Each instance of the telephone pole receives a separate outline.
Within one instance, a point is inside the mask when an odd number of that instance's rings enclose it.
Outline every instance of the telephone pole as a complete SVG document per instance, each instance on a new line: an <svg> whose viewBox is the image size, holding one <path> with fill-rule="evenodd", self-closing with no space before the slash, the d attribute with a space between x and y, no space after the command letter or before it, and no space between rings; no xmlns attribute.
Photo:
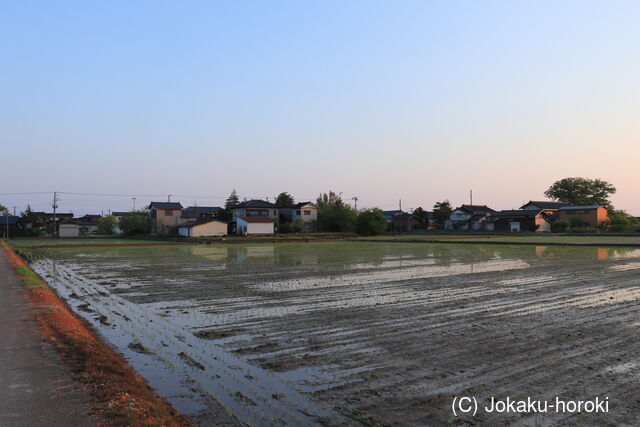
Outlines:
<svg viewBox="0 0 640 427"><path fill-rule="evenodd" d="M355 196L350 200L354 200L354 209L357 210L357 204L358 198L359 197Z"/></svg>
<svg viewBox="0 0 640 427"><path fill-rule="evenodd" d="M132 197L133 201L133 211L135 211L135 207L136 197Z"/></svg>
<svg viewBox="0 0 640 427"><path fill-rule="evenodd" d="M473 200L472 189L470 189L470 205L473 205Z"/></svg>
<svg viewBox="0 0 640 427"><path fill-rule="evenodd" d="M171 202L170 198L171 200L171 194L169 194L168 196L168 200L169 204Z"/></svg>
<svg viewBox="0 0 640 427"><path fill-rule="evenodd" d="M58 203L57 205L58 200L57 196L57 192L54 192L53 205L52 204L53 210L53 236L55 239L56 235L56 211L58 207Z"/></svg>
<svg viewBox="0 0 640 427"><path fill-rule="evenodd" d="M402 203L400 198L399 201L399 210L402 211Z"/></svg>
<svg viewBox="0 0 640 427"><path fill-rule="evenodd" d="M16 208L14 205L13 210L13 216L16 216Z"/></svg>

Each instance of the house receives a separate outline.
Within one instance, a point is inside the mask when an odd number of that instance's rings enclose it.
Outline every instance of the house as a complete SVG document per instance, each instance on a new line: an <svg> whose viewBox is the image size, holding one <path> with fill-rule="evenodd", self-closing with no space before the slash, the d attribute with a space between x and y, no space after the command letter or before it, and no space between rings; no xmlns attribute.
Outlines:
<svg viewBox="0 0 640 427"><path fill-rule="evenodd" d="M493 225L492 230L502 232L550 232L553 215L546 213L544 209L538 209L534 209L506 210L495 212L488 218L488 222Z"/></svg>
<svg viewBox="0 0 640 427"><path fill-rule="evenodd" d="M477 231L484 228L491 230L492 226L489 224L485 227L487 220L495 211L486 205L468 205L464 204L452 211L449 218L444 224L445 230L468 230Z"/></svg>
<svg viewBox="0 0 640 427"><path fill-rule="evenodd" d="M5 238L9 237L14 236L21 230L20 221L21 218L19 216L5 215L0 217L0 236L4 236Z"/></svg>
<svg viewBox="0 0 640 427"><path fill-rule="evenodd" d="M261 216L249 216L247 217L236 217L236 234L244 236L254 234L274 234L274 223L271 219Z"/></svg>
<svg viewBox="0 0 640 427"><path fill-rule="evenodd" d="M153 234L169 234L175 231L180 222L181 214L183 207L179 202L151 202L148 207L150 212L151 232Z"/></svg>
<svg viewBox="0 0 640 427"><path fill-rule="evenodd" d="M204 220L191 221L183 223L178 226L178 235L185 237L198 237L221 236L227 235L227 224L216 220L206 219Z"/></svg>
<svg viewBox="0 0 640 427"><path fill-rule="evenodd" d="M578 218L586 227L597 228L603 223L609 220L607 208L601 205L585 206L575 206L571 205L562 207L558 210L557 219L560 220L571 221L571 218Z"/></svg>
<svg viewBox="0 0 640 427"><path fill-rule="evenodd" d="M279 222L288 222L295 223L302 222L302 232L315 232L317 228L318 209L316 205L310 202L300 202L289 208L278 207L279 215Z"/></svg>
<svg viewBox="0 0 640 427"><path fill-rule="evenodd" d="M187 222L198 221L216 218L224 209L220 207L208 207L194 206L182 209L180 222Z"/></svg>
<svg viewBox="0 0 640 427"><path fill-rule="evenodd" d="M410 214L401 210L390 210L386 211L383 211L383 215L387 221L387 230L397 232L406 232L410 231L416 225L418 221Z"/></svg>
<svg viewBox="0 0 640 427"><path fill-rule="evenodd" d="M54 213L36 212L31 213L35 219L36 218L43 224L52 223L55 215L56 222L60 222L65 220L69 220L73 218L73 213L60 213L52 214Z"/></svg>
<svg viewBox="0 0 640 427"><path fill-rule="evenodd" d="M73 222L80 226L80 233L85 235L88 234L97 234L98 230L98 223L102 215L92 214L87 214L82 217L73 219Z"/></svg>
<svg viewBox="0 0 640 427"><path fill-rule="evenodd" d="M58 228L58 237L78 237L80 234L80 225L73 223L61 223Z"/></svg>
<svg viewBox="0 0 640 427"><path fill-rule="evenodd" d="M232 211L232 221L236 222L238 217L261 217L270 219L273 222L278 222L279 218L279 209L277 205L266 201L253 199L251 200L245 201L235 206Z"/></svg>

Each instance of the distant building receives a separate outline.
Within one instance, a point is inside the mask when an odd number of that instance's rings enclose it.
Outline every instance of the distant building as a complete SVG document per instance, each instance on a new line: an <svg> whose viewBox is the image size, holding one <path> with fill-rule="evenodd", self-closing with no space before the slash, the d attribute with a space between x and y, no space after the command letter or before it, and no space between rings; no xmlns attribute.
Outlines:
<svg viewBox="0 0 640 427"><path fill-rule="evenodd" d="M150 214L150 226L152 234L160 234L164 235L176 232L178 226L180 222L182 206L179 202L151 202L148 207Z"/></svg>
<svg viewBox="0 0 640 427"><path fill-rule="evenodd" d="M585 206L571 206L573 205L561 207L558 211L557 219L562 220L571 221L571 218L579 218L586 227L597 228L603 223L609 220L607 208L601 205Z"/></svg>
<svg viewBox="0 0 640 427"><path fill-rule="evenodd" d="M7 231L9 237L14 236L21 231L20 216L4 215L6 216L0 216L0 236L7 237Z"/></svg>
<svg viewBox="0 0 640 427"><path fill-rule="evenodd" d="M560 208L571 205L569 203L549 201L530 201L522 206L519 210L532 210L537 209L542 210L546 213L556 214Z"/></svg>
<svg viewBox="0 0 640 427"><path fill-rule="evenodd" d="M449 218L444 224L445 230L466 230L477 231L485 228L491 231L492 227L491 225L485 226L487 220L495 211L486 205L467 205L465 204L453 210Z"/></svg>
<svg viewBox="0 0 640 427"><path fill-rule="evenodd" d="M248 217L236 217L236 234L244 236L255 234L274 234L274 222L268 218L260 216L250 216Z"/></svg>
<svg viewBox="0 0 640 427"><path fill-rule="evenodd" d="M278 207L279 215L279 223L288 222L295 223L302 222L302 232L313 232L317 231L317 227L318 209L316 205L310 202L300 202L289 208Z"/></svg>
<svg viewBox="0 0 640 427"><path fill-rule="evenodd" d="M519 210L504 210L493 213L488 219L487 225L492 223L493 227L484 227L499 232L551 232L552 215L547 213L542 209L521 209Z"/></svg>
<svg viewBox="0 0 640 427"><path fill-rule="evenodd" d="M276 223L279 221L279 209L277 205L266 201L253 199L241 203L235 206L232 211L232 220L236 222L238 217L260 217L267 218Z"/></svg>
<svg viewBox="0 0 640 427"><path fill-rule="evenodd" d="M223 222L215 220L201 220L197 221L191 221L183 223L178 226L178 235L185 237L200 237L223 236L227 235L227 224Z"/></svg>
<svg viewBox="0 0 640 427"><path fill-rule="evenodd" d="M383 215L387 221L387 230L395 232L407 232L412 230L412 228L419 222L409 213L405 212L401 210L386 210L388 211L383 211Z"/></svg>
<svg viewBox="0 0 640 427"><path fill-rule="evenodd" d="M75 217L72 221L80 226L80 233L85 235L90 234L97 234L98 230L98 223L101 217L103 216L95 214L87 214L82 217L76 218Z"/></svg>

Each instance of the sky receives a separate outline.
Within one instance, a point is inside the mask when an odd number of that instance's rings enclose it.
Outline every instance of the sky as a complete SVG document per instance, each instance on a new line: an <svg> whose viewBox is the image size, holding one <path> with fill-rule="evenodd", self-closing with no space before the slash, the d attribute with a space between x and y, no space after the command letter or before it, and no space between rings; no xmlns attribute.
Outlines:
<svg viewBox="0 0 640 427"><path fill-rule="evenodd" d="M612 200L616 207L640 216L640 1L352 1L134 1L2 2L0 11L0 204L22 211L29 202L35 210L49 210L54 191L61 192L59 210L80 214L132 209L152 200L178 200L184 205L221 205L233 188L245 198L272 197L285 190L301 201L313 200L320 192L341 191L344 199L359 198L358 207L398 208L430 207L446 198L454 205L468 203L471 188L474 202L498 209L517 208L527 201L544 199L543 192L557 179L574 176L605 179L619 190Z"/></svg>

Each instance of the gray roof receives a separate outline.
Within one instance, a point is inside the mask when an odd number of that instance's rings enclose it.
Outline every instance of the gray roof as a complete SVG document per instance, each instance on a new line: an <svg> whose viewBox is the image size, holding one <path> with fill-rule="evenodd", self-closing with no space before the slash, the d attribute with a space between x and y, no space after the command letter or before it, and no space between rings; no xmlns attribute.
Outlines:
<svg viewBox="0 0 640 427"><path fill-rule="evenodd" d="M525 206L532 204L542 209L558 209L562 207L570 205L569 203L560 202L548 201L530 201L524 205L519 209L521 209Z"/></svg>
<svg viewBox="0 0 640 427"><path fill-rule="evenodd" d="M535 216L540 213L542 209L532 209L530 210L504 210L496 212L491 216L495 217L524 217Z"/></svg>
<svg viewBox="0 0 640 427"><path fill-rule="evenodd" d="M294 209L298 209L301 208L306 205L313 205L315 208L315 204L314 204L311 202L298 202L300 203L296 203L293 207Z"/></svg>
<svg viewBox="0 0 640 427"><path fill-rule="evenodd" d="M584 210L594 210L599 208L603 206L599 205L581 206L580 206L568 205L570 206L565 206L560 208L559 210L579 210L577 209Z"/></svg>
<svg viewBox="0 0 640 427"><path fill-rule="evenodd" d="M183 208L182 207L181 203L177 202L151 202L148 207L150 209L173 209L173 210L177 209L181 210Z"/></svg>
<svg viewBox="0 0 640 427"><path fill-rule="evenodd" d="M274 208L278 208L278 206L272 203L262 200L253 199L245 202L240 203L232 208L234 209L251 208L266 208L270 209Z"/></svg>
<svg viewBox="0 0 640 427"><path fill-rule="evenodd" d="M486 205L470 205L464 204L455 210L460 209L462 209L472 213L480 213L478 212L487 213L491 213L495 212L494 210L490 208Z"/></svg>
<svg viewBox="0 0 640 427"><path fill-rule="evenodd" d="M197 217L203 214L216 214L224 210L220 207L210 207L198 206L196 207L188 207L182 210L181 216L186 218Z"/></svg>

